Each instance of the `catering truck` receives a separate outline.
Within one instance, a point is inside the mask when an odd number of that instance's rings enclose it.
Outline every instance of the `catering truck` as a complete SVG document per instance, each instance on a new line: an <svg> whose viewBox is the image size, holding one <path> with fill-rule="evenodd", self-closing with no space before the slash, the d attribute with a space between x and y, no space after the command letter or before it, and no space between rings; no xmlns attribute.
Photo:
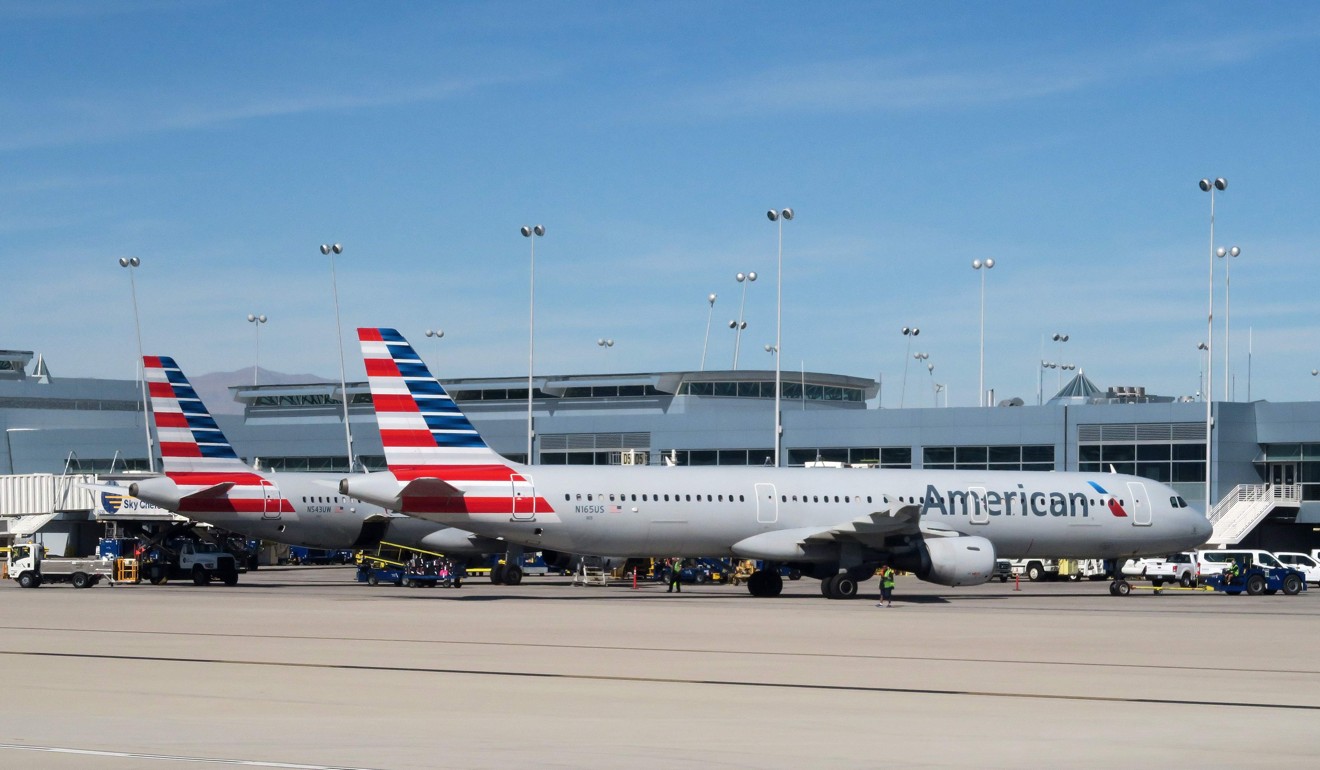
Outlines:
<svg viewBox="0 0 1320 770"><path fill-rule="evenodd" d="M38 543L22 543L11 546L8 552L6 562L8 574L24 588L38 588L44 583L69 582L75 588L89 588L104 579L113 580L115 561L105 558L69 558L44 556L44 547Z"/></svg>

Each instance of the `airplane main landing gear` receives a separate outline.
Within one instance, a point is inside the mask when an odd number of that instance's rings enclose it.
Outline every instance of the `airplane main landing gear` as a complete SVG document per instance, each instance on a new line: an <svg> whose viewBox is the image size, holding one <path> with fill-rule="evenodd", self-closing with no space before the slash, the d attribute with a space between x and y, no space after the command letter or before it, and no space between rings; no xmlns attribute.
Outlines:
<svg viewBox="0 0 1320 770"><path fill-rule="evenodd" d="M831 599L851 599L857 597L858 587L858 581L847 573L838 573L822 580L821 587L821 594Z"/></svg>
<svg viewBox="0 0 1320 770"><path fill-rule="evenodd" d="M1132 586L1126 580L1116 579L1109 585L1109 592L1115 596L1126 596L1130 594L1132 590Z"/></svg>
<svg viewBox="0 0 1320 770"><path fill-rule="evenodd" d="M758 597L771 597L780 595L783 587L783 580L777 571L769 570L758 570L751 575L748 580L748 589L751 595Z"/></svg>

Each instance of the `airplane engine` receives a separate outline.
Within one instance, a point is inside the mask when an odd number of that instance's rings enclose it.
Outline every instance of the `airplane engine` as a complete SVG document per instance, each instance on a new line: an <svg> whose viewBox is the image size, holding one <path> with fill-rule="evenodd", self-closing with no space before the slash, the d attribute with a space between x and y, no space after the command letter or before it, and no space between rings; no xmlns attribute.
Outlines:
<svg viewBox="0 0 1320 770"><path fill-rule="evenodd" d="M179 509L181 497L180 490L173 480L165 476L159 476L131 483L128 488L129 495L161 508L174 511Z"/></svg>
<svg viewBox="0 0 1320 770"><path fill-rule="evenodd" d="M912 551L895 556L892 566L915 574L922 580L946 586L977 585L987 582L990 578L995 564L995 553L993 545L989 540L978 536L938 537L922 539Z"/></svg>
<svg viewBox="0 0 1320 770"><path fill-rule="evenodd" d="M570 570L575 566L576 558L573 554L556 551L546 550L542 550L541 555L544 562L549 569Z"/></svg>

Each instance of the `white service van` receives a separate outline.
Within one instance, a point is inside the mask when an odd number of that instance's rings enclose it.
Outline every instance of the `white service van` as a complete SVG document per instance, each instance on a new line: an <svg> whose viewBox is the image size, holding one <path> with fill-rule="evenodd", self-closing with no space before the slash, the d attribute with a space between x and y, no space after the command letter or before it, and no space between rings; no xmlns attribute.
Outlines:
<svg viewBox="0 0 1320 770"><path fill-rule="evenodd" d="M1242 569L1255 564L1265 568L1280 568L1284 566L1270 552L1256 549L1197 550L1197 556L1200 573L1203 578L1212 575L1219 575L1227 566L1230 561L1236 561Z"/></svg>
<svg viewBox="0 0 1320 770"><path fill-rule="evenodd" d="M1298 552L1275 552L1275 556L1281 563L1302 573L1306 582L1320 586L1320 561L1312 556Z"/></svg>

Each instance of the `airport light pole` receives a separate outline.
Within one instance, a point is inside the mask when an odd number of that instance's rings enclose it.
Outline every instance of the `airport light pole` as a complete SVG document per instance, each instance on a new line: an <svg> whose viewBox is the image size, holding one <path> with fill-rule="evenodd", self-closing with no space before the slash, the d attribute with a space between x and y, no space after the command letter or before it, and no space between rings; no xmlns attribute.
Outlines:
<svg viewBox="0 0 1320 770"><path fill-rule="evenodd" d="M997 264L993 258L983 260L975 258L972 262L973 269L979 272L984 268L986 272L981 272L980 293L980 348L979 386L978 406L986 406L984 379L984 359L985 323L985 277L987 272Z"/></svg>
<svg viewBox="0 0 1320 770"><path fill-rule="evenodd" d="M911 327L903 326L901 332L906 339L906 348L904 358L905 364L903 382L901 387L900 408L904 408L906 384L908 373L908 358L911 352L911 344L914 337L919 335L920 329L916 327Z"/></svg>
<svg viewBox="0 0 1320 770"><path fill-rule="evenodd" d="M934 406L938 408L938 387L935 383L933 376L933 371L936 366L932 363L927 363L927 369L929 374L934 396Z"/></svg>
<svg viewBox="0 0 1320 770"><path fill-rule="evenodd" d="M1236 245L1229 248L1220 247L1216 249L1216 257L1224 260L1225 284L1225 328L1224 343L1225 347L1224 362L1224 400L1230 400L1230 375L1231 325L1230 266L1233 259L1239 256L1241 250Z"/></svg>
<svg viewBox="0 0 1320 770"><path fill-rule="evenodd" d="M753 272L745 273L740 272L736 274L736 281L742 285L741 298L738 319L730 321L729 328L735 329L735 352L733 362L733 370L737 370L739 357L741 332L748 326L744 319L745 298L748 285L757 280L757 274Z"/></svg>
<svg viewBox="0 0 1320 770"><path fill-rule="evenodd" d="M1207 318L1207 354L1205 386L1203 390L1205 394L1206 412L1205 422L1206 458L1205 501L1205 513L1208 517L1212 508L1213 440L1213 398L1211 393L1213 381L1213 328L1215 241L1214 235L1215 219L1215 191L1226 191L1227 183L1226 178L1218 177L1212 181L1207 178L1201 179L1198 184L1201 190L1210 194L1209 288L1209 294Z"/></svg>
<svg viewBox="0 0 1320 770"><path fill-rule="evenodd" d="M708 347L710 329L713 313L713 307L717 298L717 293L710 293L707 298L709 304L708 317L707 321L701 361L700 371L704 371Z"/></svg>
<svg viewBox="0 0 1320 770"><path fill-rule="evenodd" d="M1054 369L1058 367L1058 363L1042 360L1040 362L1038 382L1038 405L1043 405L1043 374L1045 369Z"/></svg>
<svg viewBox="0 0 1320 770"><path fill-rule="evenodd" d="M1199 363L1198 394L1203 400L1206 398L1205 381L1205 360L1209 350L1208 345L1204 342L1198 342L1197 349L1201 351Z"/></svg>
<svg viewBox="0 0 1320 770"><path fill-rule="evenodd" d="M778 239L777 258L776 335L776 340L774 348L776 368L775 385L775 402L774 406L775 416L774 436L775 440L775 468L780 467L780 456L782 427L781 418L781 372L779 352L782 342L782 230L783 222L793 220L794 214L792 208L784 208L778 211L772 209L767 212L768 219L777 224Z"/></svg>
<svg viewBox="0 0 1320 770"><path fill-rule="evenodd" d="M543 237L545 233L545 228L539 224L534 226L522 226L520 230L522 236L530 239L530 282L529 315L529 361L527 413L527 465L533 464L533 442L534 438L533 407L534 337L534 324L535 314L534 310L535 292L535 246L536 238Z"/></svg>
<svg viewBox="0 0 1320 770"><path fill-rule="evenodd" d="M439 340L443 338L445 334L443 330L439 329L428 329L425 330L425 336L429 338L434 338L436 341L437 356L436 361L435 375L439 378L440 358L439 354L440 348Z"/></svg>
<svg viewBox="0 0 1320 770"><path fill-rule="evenodd" d="M1069 334L1059 333L1052 334L1052 340L1056 342L1056 360L1062 361L1064 343L1068 342L1069 338ZM1056 372L1056 393L1061 387L1061 372L1063 368L1062 364L1059 365L1060 372Z"/></svg>
<svg viewBox="0 0 1320 770"><path fill-rule="evenodd" d="M149 404L145 379L144 358L135 283L135 272L142 262L137 256L129 258L119 258L118 262L121 267L129 270L131 292L138 351L138 372L142 395L144 431L146 440L148 469L154 474L154 453L150 430Z"/></svg>
<svg viewBox="0 0 1320 770"><path fill-rule="evenodd" d="M249 313L246 320L254 325L254 356L253 379L253 386L257 386L258 378L259 356L259 331L261 326L267 322L267 316Z"/></svg>
<svg viewBox="0 0 1320 770"><path fill-rule="evenodd" d="M349 398L346 391L345 370L342 336L342 324L339 307L337 291L337 280L335 268L335 256L342 253L343 249L340 243L328 244L323 243L320 247L321 253L329 257L332 279L332 289L336 321L336 327L340 368L341 401L343 406L343 415L347 450L348 454L348 469L351 474L356 466L349 417Z"/></svg>

